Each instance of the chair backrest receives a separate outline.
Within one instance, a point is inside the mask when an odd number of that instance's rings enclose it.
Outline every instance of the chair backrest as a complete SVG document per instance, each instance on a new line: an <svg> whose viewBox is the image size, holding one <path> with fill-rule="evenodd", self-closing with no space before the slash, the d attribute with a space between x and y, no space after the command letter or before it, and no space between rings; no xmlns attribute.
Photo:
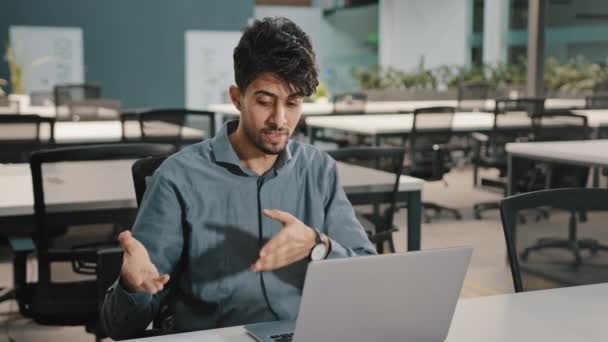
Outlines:
<svg viewBox="0 0 608 342"><path fill-rule="evenodd" d="M215 131L215 113L207 111L192 110L186 109L159 109L138 113L142 140L148 142L170 143L178 147L191 143L197 142L202 139L214 137ZM188 126L195 126L199 131L196 130Z"/></svg>
<svg viewBox="0 0 608 342"><path fill-rule="evenodd" d="M604 80L595 84L593 88L593 94L600 95L608 95L608 80Z"/></svg>
<svg viewBox="0 0 608 342"><path fill-rule="evenodd" d="M458 106L459 110L467 111L468 110L483 110L486 104L486 100L489 98L491 87L491 83L484 81L474 81L470 82L461 82L458 87Z"/></svg>
<svg viewBox="0 0 608 342"><path fill-rule="evenodd" d="M333 114L364 114L365 112L367 100L367 94L363 93L344 93L342 94L338 94L333 97L333 101L334 107Z"/></svg>
<svg viewBox="0 0 608 342"><path fill-rule="evenodd" d="M603 94L605 95L598 95L588 96L585 98L586 106L587 109L608 109L608 93Z"/></svg>
<svg viewBox="0 0 608 342"><path fill-rule="evenodd" d="M55 105L54 102L54 96L53 92L49 91L34 91L29 94L30 100L30 105L33 106L51 106Z"/></svg>
<svg viewBox="0 0 608 342"><path fill-rule="evenodd" d="M8 96L0 96L0 115L7 114L16 114L20 113L20 102L15 100L11 100Z"/></svg>
<svg viewBox="0 0 608 342"><path fill-rule="evenodd" d="M407 157L411 171L416 172L422 169L428 169L428 174L434 174L438 172L431 171L444 170L445 166L447 154L442 153L438 153L441 148L442 152L452 137L452 127L455 111L455 107L427 107L415 109L413 113L413 122L412 129L409 135ZM442 177L438 173L437 177Z"/></svg>
<svg viewBox="0 0 608 342"><path fill-rule="evenodd" d="M116 120L120 119L121 111L121 104L119 100L103 99L84 99L86 100L72 101L67 105L68 109L67 113L68 115L66 119L70 121L89 121L112 120Z"/></svg>
<svg viewBox="0 0 608 342"><path fill-rule="evenodd" d="M65 84L61 85L56 85L54 88L54 102L56 106L60 106L67 105L74 101L80 101L90 99L97 99L101 98L101 86L94 84Z"/></svg>
<svg viewBox="0 0 608 342"><path fill-rule="evenodd" d="M136 206L129 204L133 189L129 170L134 160L149 156L161 156L169 154L173 149L172 145L149 144L113 144L111 145L95 145L45 150L32 153L30 163L33 184L36 231L34 239L37 246L38 255L39 283L43 286L47 286L51 283L50 263L54 261L71 261L78 257L96 259L96 251L84 251L80 254L71 249L61 250L51 247L50 241L54 228L61 226L96 223L115 223L119 222L128 227L132 224Z"/></svg>
<svg viewBox="0 0 608 342"><path fill-rule="evenodd" d="M328 154L337 161L387 172L395 176L392 190L389 195L384 198L374 197L374 200L366 201L368 203L374 203L383 207L375 212L372 221L375 223L384 223L376 226L380 226L384 227L388 230L392 228L393 221L400 178L403 168L403 161L406 150L402 148L376 147L353 147L327 151Z"/></svg>
<svg viewBox="0 0 608 342"><path fill-rule="evenodd" d="M587 140L592 131L588 124L588 118L583 115L578 115L567 109L553 109L546 110L542 116L532 118L532 135L531 137L533 141L553 141L576 140Z"/></svg>
<svg viewBox="0 0 608 342"><path fill-rule="evenodd" d="M0 162L7 163L12 163L27 162L29 153L40 149L46 143L52 143L54 138L54 119L42 117L34 115L5 114L0 116ZM40 129L42 124L49 125L50 135L49 140L41 141Z"/></svg>
<svg viewBox="0 0 608 342"><path fill-rule="evenodd" d="M608 230L605 223L608 219L608 189L562 188L520 194L503 199L500 204L501 216L515 291L519 292L540 289L608 282Z"/></svg>
<svg viewBox="0 0 608 342"><path fill-rule="evenodd" d="M142 200L148 183L150 178L159 166L165 161L166 157L163 156L159 157L147 157L143 159L138 160L133 164L132 169L132 174L135 192L138 206L140 205Z"/></svg>
<svg viewBox="0 0 608 342"><path fill-rule="evenodd" d="M517 99L496 99L494 113L492 130L489 137L490 141L486 154L496 159L506 159L505 147L506 143L515 141L519 137L528 137L533 128L532 119L543 116L545 98L519 98Z"/></svg>

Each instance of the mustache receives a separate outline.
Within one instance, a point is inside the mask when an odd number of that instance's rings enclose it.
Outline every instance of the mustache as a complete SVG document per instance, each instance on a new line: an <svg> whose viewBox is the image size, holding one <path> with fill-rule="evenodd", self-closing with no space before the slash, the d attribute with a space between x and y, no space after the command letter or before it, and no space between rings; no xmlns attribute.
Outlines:
<svg viewBox="0 0 608 342"><path fill-rule="evenodd" d="M266 127L260 130L261 133L265 133L278 134L276 133L283 134L287 134L289 133L289 129L285 127Z"/></svg>

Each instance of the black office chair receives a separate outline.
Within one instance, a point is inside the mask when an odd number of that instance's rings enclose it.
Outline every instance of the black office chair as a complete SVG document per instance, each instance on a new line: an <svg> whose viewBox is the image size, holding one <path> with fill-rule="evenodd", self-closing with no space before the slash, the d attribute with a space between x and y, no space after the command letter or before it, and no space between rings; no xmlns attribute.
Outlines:
<svg viewBox="0 0 608 342"><path fill-rule="evenodd" d="M378 252L383 252L385 242L388 243L389 252L395 252L393 237L393 233L397 230L393 222L396 209L396 201L399 185L400 176L402 172L405 149L401 148L371 147L357 147L326 151L331 157L338 161L359 166L371 168L391 173L395 175L395 181L392 190L388 196L382 197L372 196L368 194L362 194L357 196L367 197L365 201L372 205L371 211L363 206L357 206L356 213L361 223L365 229L370 239L376 246Z"/></svg>
<svg viewBox="0 0 608 342"><path fill-rule="evenodd" d="M586 109L608 109L608 94L603 94L605 95L597 95L587 96L585 99L586 105Z"/></svg>
<svg viewBox="0 0 608 342"><path fill-rule="evenodd" d="M137 114L139 120L141 133L141 140L145 142L164 143L168 143L172 144L178 149L186 145L198 142L204 139L210 138L214 136L216 128L215 123L215 113L207 111L192 110L186 109L160 109L156 110L145 111ZM190 126L194 126L201 130L201 134L192 136L185 134L184 129Z"/></svg>
<svg viewBox="0 0 608 342"><path fill-rule="evenodd" d="M84 170L82 165L106 162L112 162L112 172L118 172L121 166L115 163L120 160L130 160L148 156L160 156L168 154L172 149L172 145L136 144L124 144L122 145L98 145L38 151L33 153L30 161L34 194L35 223L36 229L31 246L35 246L34 250L21 249L17 251L15 266L24 264L23 260L30 254L35 254L38 262L38 282L27 282L25 269L14 271L19 274L15 278L16 297L21 314L40 324L51 325L84 325L88 332L95 333L98 338L105 336L97 324L100 304L100 286L95 279L80 281L57 282L53 280L51 264L59 262L71 262L74 272L92 275L97 274L99 251L109 246L116 246L116 231L92 231L92 227L99 228L98 224L117 224L128 228L134 221L135 209L127 206L108 207L103 198L108 192L88 187L93 181L89 172L92 166ZM101 208L79 209L73 212L57 211L58 198L64 198L66 189L60 189L66 183L84 195L101 196ZM87 234L77 234L75 238L56 239L54 231L57 227L83 226L87 229ZM70 174L64 180L61 174L57 174L57 163L61 164L62 170ZM78 175L78 171L88 173Z"/></svg>
<svg viewBox="0 0 608 342"><path fill-rule="evenodd" d="M8 112L16 114L20 114L20 102L18 101L12 100L7 96L0 96L0 109L4 112ZM1 116L3 114L1 113L0 113Z"/></svg>
<svg viewBox="0 0 608 342"><path fill-rule="evenodd" d="M133 164L132 169L132 174L136 198L138 206L140 205L142 200L150 178L156 170L167 158L163 156L161 157L148 157L137 161Z"/></svg>
<svg viewBox="0 0 608 342"><path fill-rule="evenodd" d="M429 107L425 108L418 108L414 110L413 126L408 138L408 151L403 172L408 175L428 181L442 181L447 185L443 176L450 171L452 164L447 145L450 141L452 137L452 126L455 109L454 107ZM442 212L449 212L457 219L461 219L462 215L458 210L430 202L422 202L425 211L424 216L427 223L431 220L426 210L433 210L438 217Z"/></svg>
<svg viewBox="0 0 608 342"><path fill-rule="evenodd" d="M343 93L341 94L336 94L333 98L333 106L334 104L333 113L335 115L346 115L361 114L365 114L367 99L367 94L363 93Z"/></svg>
<svg viewBox="0 0 608 342"><path fill-rule="evenodd" d="M36 115L2 114L0 117L0 163L21 163L28 162L30 153L52 144L54 140L54 124L55 120L52 118L41 117ZM40 133L41 126L48 125L49 137L43 140Z"/></svg>
<svg viewBox="0 0 608 342"><path fill-rule="evenodd" d="M520 194L503 199L500 206L502 223L505 236L515 291L519 292L549 288L582 285L608 282L608 231L605 224L608 218L608 189L562 188ZM551 214L548 220L519 223L518 217L522 211L537 210L549 210ZM547 238L547 236L555 236L558 238Z"/></svg>
<svg viewBox="0 0 608 342"><path fill-rule="evenodd" d="M494 113L492 129L488 135L477 132L472 134L473 142L473 185L478 187L479 181L478 173L480 168L491 168L499 170L499 180L481 179L481 185L498 188L506 194L506 184L505 180L507 169L507 155L505 148L507 143L521 140L529 142L532 129L532 118L537 118L543 116L545 98L522 98L518 99L496 99ZM499 208L499 202L482 202L474 205L474 217L480 220L482 212Z"/></svg>
<svg viewBox="0 0 608 342"><path fill-rule="evenodd" d="M596 95L608 95L608 80L603 80L605 81L601 81L595 84L593 88L593 94Z"/></svg>
<svg viewBox="0 0 608 342"><path fill-rule="evenodd" d="M60 106L67 105L74 101L79 101L91 99L101 99L101 87L96 84L63 84L61 85L56 85L53 90L54 98L54 102L56 106Z"/></svg>
<svg viewBox="0 0 608 342"><path fill-rule="evenodd" d="M485 81L473 81L471 82L461 82L458 87L458 109L461 111L473 111L484 110L486 106L486 102L490 96L491 84Z"/></svg>
<svg viewBox="0 0 608 342"><path fill-rule="evenodd" d="M93 121L116 120L120 120L121 110L121 104L119 100L103 99L86 99L84 100L72 101L67 104L67 116L62 116L58 115L58 120L77 121Z"/></svg>
<svg viewBox="0 0 608 342"><path fill-rule="evenodd" d="M53 106L55 105L54 100L54 93L50 91L34 91L29 94L30 100L30 105L33 106Z"/></svg>

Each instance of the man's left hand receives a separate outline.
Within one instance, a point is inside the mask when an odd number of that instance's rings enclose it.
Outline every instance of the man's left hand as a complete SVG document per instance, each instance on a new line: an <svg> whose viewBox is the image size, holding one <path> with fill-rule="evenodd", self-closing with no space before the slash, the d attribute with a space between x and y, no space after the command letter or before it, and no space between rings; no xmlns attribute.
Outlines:
<svg viewBox="0 0 608 342"><path fill-rule="evenodd" d="M277 221L281 222L283 226L282 230L275 236L261 249L258 260L252 265L251 269L253 272L270 271L278 269L296 262L308 257L316 241L316 234L314 230L300 221L292 215L286 212L274 209L272 210L264 209L263 214ZM323 242L328 245L328 241Z"/></svg>

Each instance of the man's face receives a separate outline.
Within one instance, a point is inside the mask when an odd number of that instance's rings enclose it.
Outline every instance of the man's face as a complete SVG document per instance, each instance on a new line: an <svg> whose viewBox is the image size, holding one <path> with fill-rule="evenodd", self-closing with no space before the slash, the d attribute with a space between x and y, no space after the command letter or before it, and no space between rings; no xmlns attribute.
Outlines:
<svg viewBox="0 0 608 342"><path fill-rule="evenodd" d="M278 154L286 148L289 138L293 132L301 116L302 108L302 97L292 93L287 83L276 75L271 73L263 73L251 82L244 93L235 88L231 89L231 93L233 101L237 100L237 93L241 113L240 124L250 141L261 151L267 154Z"/></svg>

